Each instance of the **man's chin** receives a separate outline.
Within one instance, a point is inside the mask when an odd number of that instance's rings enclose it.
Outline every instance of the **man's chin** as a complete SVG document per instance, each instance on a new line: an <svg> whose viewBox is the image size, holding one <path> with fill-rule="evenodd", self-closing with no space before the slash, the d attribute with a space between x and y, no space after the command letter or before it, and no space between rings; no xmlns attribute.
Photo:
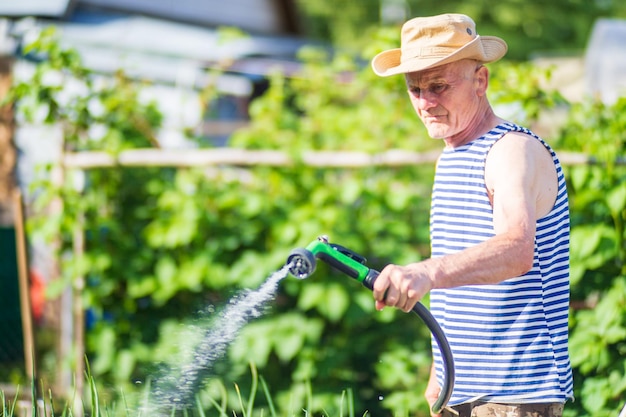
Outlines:
<svg viewBox="0 0 626 417"><path fill-rule="evenodd" d="M429 136L433 139L443 139L446 137L447 137L443 129L435 129L429 128L427 129Z"/></svg>
<svg viewBox="0 0 626 417"><path fill-rule="evenodd" d="M444 124L435 122L430 122L432 123L424 124L430 137L434 139L443 139L450 135L449 134L450 130L448 126Z"/></svg>

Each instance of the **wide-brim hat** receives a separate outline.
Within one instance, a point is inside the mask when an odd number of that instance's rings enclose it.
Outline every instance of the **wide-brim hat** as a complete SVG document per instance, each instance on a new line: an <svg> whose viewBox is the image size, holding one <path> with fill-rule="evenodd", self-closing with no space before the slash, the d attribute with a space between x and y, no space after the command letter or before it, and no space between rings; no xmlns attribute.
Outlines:
<svg viewBox="0 0 626 417"><path fill-rule="evenodd" d="M439 66L463 59L472 59L485 63L496 61L504 56L508 48L505 41L495 36L479 36L476 31L475 22L468 16L461 14L444 14L430 17L420 17L409 20L402 26L401 37L401 48L384 51L375 56L372 61L372 68L377 75L384 76L420 71Z"/></svg>

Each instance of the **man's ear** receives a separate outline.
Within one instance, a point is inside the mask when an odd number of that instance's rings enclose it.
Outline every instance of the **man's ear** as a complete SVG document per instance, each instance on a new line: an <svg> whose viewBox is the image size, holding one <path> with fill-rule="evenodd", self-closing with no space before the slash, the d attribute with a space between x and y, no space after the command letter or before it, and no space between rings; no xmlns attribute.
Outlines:
<svg viewBox="0 0 626 417"><path fill-rule="evenodd" d="M480 66L476 71L474 75L474 79L477 93L480 97L486 95L487 90L489 81L489 70L484 66Z"/></svg>

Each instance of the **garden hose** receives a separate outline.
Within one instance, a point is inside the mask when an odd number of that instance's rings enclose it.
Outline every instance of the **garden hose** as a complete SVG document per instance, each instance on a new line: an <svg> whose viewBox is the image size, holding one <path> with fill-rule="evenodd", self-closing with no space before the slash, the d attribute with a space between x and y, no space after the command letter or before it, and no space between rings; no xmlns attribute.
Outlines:
<svg viewBox="0 0 626 417"><path fill-rule="evenodd" d="M320 236L305 248L298 248L293 250L287 259L287 263L290 267L289 272L297 278L304 279L310 276L315 270L317 258L360 282L366 287L373 291L374 282L380 273L364 265L366 261L363 257L339 245L329 243L327 236ZM430 409L438 415L446 405L452 393L454 382L454 363L450 347L443 331L436 320L424 305L419 302L411 310L418 315L430 330L441 352L445 371L443 386L437 399Z"/></svg>

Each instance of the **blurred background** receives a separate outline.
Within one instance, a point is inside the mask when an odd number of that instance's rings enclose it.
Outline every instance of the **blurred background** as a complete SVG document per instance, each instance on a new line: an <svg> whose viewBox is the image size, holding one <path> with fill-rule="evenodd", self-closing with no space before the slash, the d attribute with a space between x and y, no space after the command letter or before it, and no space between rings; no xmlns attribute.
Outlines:
<svg viewBox="0 0 626 417"><path fill-rule="evenodd" d="M184 331L208 305L218 310L241 289L255 288L284 263L289 252L323 233L364 255L374 268L428 257L428 212L432 167L439 145L425 136L404 95L401 79L377 79L368 68L370 58L383 49L399 46L399 26L410 17L452 12L467 13L476 21L479 34L501 36L510 45L506 58L491 66L490 99L500 114L531 127L562 152L572 199L572 294L571 347L577 399L565 412L571 416L617 416L626 399L626 232L626 175L624 167L626 66L626 3L608 0L500 1L340 0L6 0L0 3L0 208L0 284L5 297L0 316L0 381L6 396L31 402L46 392L88 413L94 411L79 401L85 391L85 357L105 403L120 404L120 392L142 391L152 375L186 345ZM264 377L280 415L297 415L301 409L338 416L346 391L357 414L429 415L422 396L430 360L430 338L416 318L390 311L375 313L370 294L324 266L308 281L284 280L266 314L247 325L201 393L202 407L216 407L209 398L223 396L231 409L242 412L232 385L253 391L251 367ZM257 400L254 413L262 413L271 400Z"/></svg>

